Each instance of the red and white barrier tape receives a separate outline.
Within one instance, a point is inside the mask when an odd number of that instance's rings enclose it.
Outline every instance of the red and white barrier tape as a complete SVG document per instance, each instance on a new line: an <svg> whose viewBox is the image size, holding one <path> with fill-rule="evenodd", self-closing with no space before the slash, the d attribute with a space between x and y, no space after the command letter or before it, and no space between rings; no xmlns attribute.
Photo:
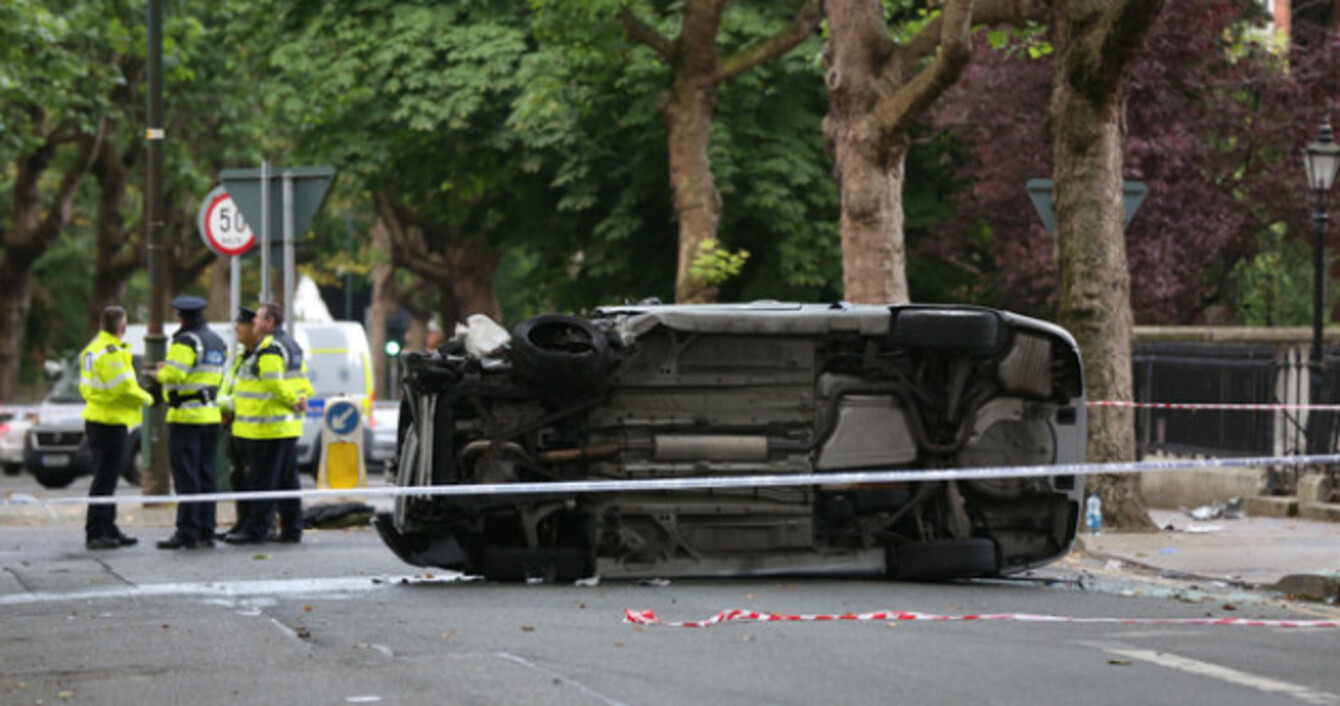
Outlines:
<svg viewBox="0 0 1340 706"><path fill-rule="evenodd" d="M732 622L756 622L761 623L784 622L871 621L887 621L891 622L912 621L938 622L949 621L1008 621L1062 623L1161 624L1296 628L1340 628L1340 620L1282 620L1227 618L1142 618L1078 617L1019 613L946 615L904 611L880 611L867 613L821 614L779 614L736 609L724 611L704 620L672 622L664 622L651 610L635 611L625 610L625 622L637 625L696 628L701 628Z"/></svg>
<svg viewBox="0 0 1340 706"><path fill-rule="evenodd" d="M1340 404L1292 404L1280 403L1274 404L1258 403L1185 403L1139 402L1112 400L1091 400L1086 402L1088 407L1181 410L1251 411L1340 411Z"/></svg>

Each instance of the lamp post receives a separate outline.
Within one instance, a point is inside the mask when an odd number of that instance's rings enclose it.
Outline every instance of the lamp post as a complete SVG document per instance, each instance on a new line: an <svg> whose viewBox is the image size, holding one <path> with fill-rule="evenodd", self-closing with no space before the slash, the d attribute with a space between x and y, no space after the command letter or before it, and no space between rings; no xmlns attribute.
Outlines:
<svg viewBox="0 0 1340 706"><path fill-rule="evenodd" d="M1335 143L1329 119L1320 128L1317 141L1308 144L1304 150L1304 162L1309 189L1313 195L1315 235L1314 248L1314 296L1313 337L1309 361L1309 388L1310 404L1319 404L1324 394L1323 322L1325 303L1325 269L1324 256L1327 215L1326 206L1340 163L1340 146ZM1331 424L1322 424L1322 415L1311 411L1308 418L1308 454L1329 454Z"/></svg>

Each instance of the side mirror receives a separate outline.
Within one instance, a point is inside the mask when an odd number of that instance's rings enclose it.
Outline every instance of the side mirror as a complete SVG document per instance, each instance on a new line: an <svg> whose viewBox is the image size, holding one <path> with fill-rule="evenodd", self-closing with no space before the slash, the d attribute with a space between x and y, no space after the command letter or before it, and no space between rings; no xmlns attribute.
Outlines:
<svg viewBox="0 0 1340 706"><path fill-rule="evenodd" d="M63 376L65 372L65 367L61 362L50 360L45 360L43 368L45 377L49 380L56 380Z"/></svg>

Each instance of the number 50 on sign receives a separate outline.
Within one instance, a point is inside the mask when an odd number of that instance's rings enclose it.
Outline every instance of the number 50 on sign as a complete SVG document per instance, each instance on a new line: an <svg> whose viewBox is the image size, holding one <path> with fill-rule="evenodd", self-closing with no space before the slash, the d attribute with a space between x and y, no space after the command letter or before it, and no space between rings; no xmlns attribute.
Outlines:
<svg viewBox="0 0 1340 706"><path fill-rule="evenodd" d="M255 235L223 186L218 186L209 192L203 200L198 215L198 229L203 240L210 249L221 255L236 256L244 254L255 245Z"/></svg>

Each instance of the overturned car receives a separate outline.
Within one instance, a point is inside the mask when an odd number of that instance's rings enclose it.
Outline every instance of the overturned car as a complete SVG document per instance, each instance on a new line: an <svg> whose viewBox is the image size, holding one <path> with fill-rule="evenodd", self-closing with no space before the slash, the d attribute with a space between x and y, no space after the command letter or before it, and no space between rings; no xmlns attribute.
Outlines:
<svg viewBox="0 0 1340 706"><path fill-rule="evenodd" d="M404 494L374 521L383 540L408 564L448 568L499 580L570 580L587 577L755 575L817 573L881 573L898 580L937 580L1011 574L1052 561L1068 551L1078 525L1083 476L982 477L900 482L822 482L824 473L1054 465L1084 461L1086 416L1080 355L1071 336L1056 326L1011 313L971 306L758 304L614 306L584 316L544 315L521 323L505 345L481 347L462 337L431 353L406 355L395 480L402 487L477 485L488 492L464 495ZM506 486L565 481L623 481L617 492L511 494ZM730 486L643 490L632 480L730 478ZM815 475L806 485L751 487L741 478Z"/></svg>

